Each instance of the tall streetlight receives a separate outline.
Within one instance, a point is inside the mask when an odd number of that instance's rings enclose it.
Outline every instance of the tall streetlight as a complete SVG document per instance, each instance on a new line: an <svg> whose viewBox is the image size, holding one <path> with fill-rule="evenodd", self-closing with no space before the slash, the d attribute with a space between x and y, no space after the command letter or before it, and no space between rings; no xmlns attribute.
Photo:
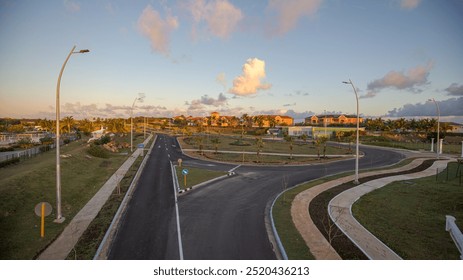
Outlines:
<svg viewBox="0 0 463 280"><path fill-rule="evenodd" d="M440 141L439 137L440 127L440 111L438 103L436 102L434 98L430 99L427 100L430 102L434 102L434 104L435 104L438 116L437 123L437 150L436 148L437 154L437 159L439 159L440 151Z"/></svg>
<svg viewBox="0 0 463 280"><path fill-rule="evenodd" d="M57 83L56 94L56 184L57 206L57 210L56 219L53 221L57 223L61 223L66 219L62 216L61 207L61 190L60 157L60 88L61 78L64 71L66 65L69 59L72 54L86 53L90 50L86 49L75 51L76 46L73 46L62 66L58 79Z"/></svg>
<svg viewBox="0 0 463 280"><path fill-rule="evenodd" d="M348 82L344 81L342 82L345 84L350 84L352 87L354 91L356 99L357 115L357 120L356 139L356 152L355 171L355 178L354 182L355 184L359 184L359 179L358 181L359 174L358 176L359 162L359 106L358 95L355 87L350 78Z"/></svg>
<svg viewBox="0 0 463 280"><path fill-rule="evenodd" d="M130 143L131 152L133 152L133 111L136 101L144 102L143 101L143 100L145 96L143 93L139 93L139 97L135 98L133 104L131 108L131 145Z"/></svg>

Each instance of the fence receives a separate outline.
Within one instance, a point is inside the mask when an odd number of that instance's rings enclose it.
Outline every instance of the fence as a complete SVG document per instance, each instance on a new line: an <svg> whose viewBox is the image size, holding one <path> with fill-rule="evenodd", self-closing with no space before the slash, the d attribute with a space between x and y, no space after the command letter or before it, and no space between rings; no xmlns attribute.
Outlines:
<svg viewBox="0 0 463 280"><path fill-rule="evenodd" d="M0 163L2 162L9 161L13 161L16 159L23 160L34 157L43 152L48 151L55 148L55 144L50 144L52 145L43 145L24 150L18 151L4 152L0 153Z"/></svg>
<svg viewBox="0 0 463 280"><path fill-rule="evenodd" d="M452 216L448 215L446 215L446 231L448 231L461 255L460 254L460 259L463 260L463 235L459 228L458 227L455 222L456 218Z"/></svg>

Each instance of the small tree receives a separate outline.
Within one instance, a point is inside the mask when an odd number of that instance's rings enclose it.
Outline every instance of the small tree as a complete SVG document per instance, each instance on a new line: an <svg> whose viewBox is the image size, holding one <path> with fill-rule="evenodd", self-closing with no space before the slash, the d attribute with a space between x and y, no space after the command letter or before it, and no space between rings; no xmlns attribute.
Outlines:
<svg viewBox="0 0 463 280"><path fill-rule="evenodd" d="M260 162L260 153L264 145L262 138L263 137L256 137L255 141L256 145L256 150L257 148L256 154L257 158L257 162Z"/></svg>
<svg viewBox="0 0 463 280"><path fill-rule="evenodd" d="M24 138L23 138L18 141L17 140L17 144L22 148L25 149L29 148L33 146L32 139L28 137Z"/></svg>
<svg viewBox="0 0 463 280"><path fill-rule="evenodd" d="M219 153L218 152L218 145L221 143L219 138L217 137L215 137L211 139L211 143L213 143L215 148L215 154Z"/></svg>
<svg viewBox="0 0 463 280"><path fill-rule="evenodd" d="M286 135L284 139L289 143L290 153L290 158L292 161L293 157L293 138L291 136L287 135Z"/></svg>

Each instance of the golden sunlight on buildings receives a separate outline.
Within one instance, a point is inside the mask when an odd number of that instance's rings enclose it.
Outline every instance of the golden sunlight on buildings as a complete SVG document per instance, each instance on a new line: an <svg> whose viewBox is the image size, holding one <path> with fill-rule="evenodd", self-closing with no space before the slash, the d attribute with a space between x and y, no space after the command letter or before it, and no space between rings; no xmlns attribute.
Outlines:
<svg viewBox="0 0 463 280"><path fill-rule="evenodd" d="M172 118L174 123L181 123L185 124L189 126L200 126L223 127L236 127L240 126L253 127L265 127L286 126L290 126L294 124L294 119L288 116L272 115L262 115L250 116L246 114L240 117L232 116L221 116L219 112L212 112L210 116L204 117L196 117L190 116L186 117L182 115L178 116Z"/></svg>

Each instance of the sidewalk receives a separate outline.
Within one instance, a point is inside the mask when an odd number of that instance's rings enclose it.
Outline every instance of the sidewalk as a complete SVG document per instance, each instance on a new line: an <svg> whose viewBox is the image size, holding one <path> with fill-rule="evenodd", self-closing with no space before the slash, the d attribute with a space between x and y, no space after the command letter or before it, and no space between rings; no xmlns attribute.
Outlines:
<svg viewBox="0 0 463 280"><path fill-rule="evenodd" d="M63 260L67 257L89 225L99 212L110 196L118 184L122 179L140 154L141 150L137 149L107 181L101 188L77 214L66 227L59 237L42 252L37 259L42 260ZM153 135L150 135L144 142L145 146L149 142Z"/></svg>
<svg viewBox="0 0 463 280"><path fill-rule="evenodd" d="M435 175L437 170L444 170L448 163L455 160L442 160L434 162L432 166L425 170L420 172L410 174L400 175L382 178L370 181L347 190L334 197L329 203L328 208L328 212L331 218L349 239L370 259L375 260L400 260L401 258L386 245L361 225L353 216L351 210L352 205L362 196L370 192L383 187L388 184L397 181L410 180Z"/></svg>
<svg viewBox="0 0 463 280"><path fill-rule="evenodd" d="M330 181L310 188L298 194L293 201L291 208L291 214L294 224L306 243L315 259L330 260L340 260L341 258L318 229L311 218L308 210L308 206L315 197L321 193L327 190L350 181L354 181L355 175L351 175L345 177ZM420 165L426 158L419 158L406 165L398 168L392 169L372 171L358 174L360 178L381 174L404 171L412 169Z"/></svg>

